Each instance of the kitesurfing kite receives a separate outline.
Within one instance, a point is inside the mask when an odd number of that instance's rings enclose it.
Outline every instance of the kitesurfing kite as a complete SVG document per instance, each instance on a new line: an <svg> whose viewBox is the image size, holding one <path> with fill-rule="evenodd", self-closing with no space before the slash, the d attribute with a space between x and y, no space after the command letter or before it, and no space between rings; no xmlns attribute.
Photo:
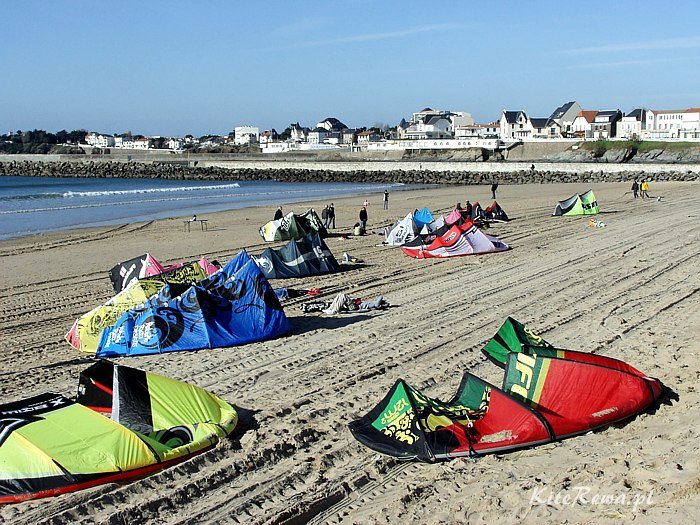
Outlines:
<svg viewBox="0 0 700 525"><path fill-rule="evenodd" d="M287 245L278 250L268 248L257 256L253 256L253 260L256 262L267 279L289 278L340 272L340 266L328 247L318 234L310 235L302 239L290 241Z"/></svg>
<svg viewBox="0 0 700 525"><path fill-rule="evenodd" d="M114 287L115 293L119 293L130 285L133 281L157 275L161 275L186 266L193 268L186 263L179 263L165 267L152 256L148 253L120 263L114 266L109 272L110 279ZM204 257L197 262L206 275L210 275L218 271L219 267Z"/></svg>
<svg viewBox="0 0 700 525"><path fill-rule="evenodd" d="M576 194L569 198L558 203L552 215L555 216L567 216L590 215L599 213L599 207L593 191L591 189L585 193L580 195Z"/></svg>
<svg viewBox="0 0 700 525"><path fill-rule="evenodd" d="M467 220L462 224L455 223L450 227L446 227L435 232L435 234L426 238L417 237L412 241L401 246L402 250L409 256L417 258L438 258L498 252L510 249L508 245L495 237L484 234L472 221Z"/></svg>
<svg viewBox="0 0 700 525"><path fill-rule="evenodd" d="M189 263L163 274L159 274L139 280L133 280L127 288L120 292L106 303L93 309L76 320L66 336L67 341L78 351L95 354L103 330L114 325L119 318L127 311L143 303L163 288L167 284L189 284L200 280L206 277L206 273L198 263Z"/></svg>
<svg viewBox="0 0 700 525"><path fill-rule="evenodd" d="M267 242L286 240L300 239L305 237L309 234L317 233L323 237L327 237L327 231L321 220L313 209L309 209L304 213L299 215L291 212L280 219L271 221L260 227L259 232L262 238Z"/></svg>
<svg viewBox="0 0 700 525"><path fill-rule="evenodd" d="M81 372L77 402L58 394L49 393L16 402L0 405L0 504L58 495L107 483L128 481L183 461L212 447L235 428L238 418L236 409L216 396L196 386L132 368L101 361Z"/></svg>
<svg viewBox="0 0 700 525"><path fill-rule="evenodd" d="M274 338L289 332L292 328L271 286L257 265L246 252L242 252L218 273L192 285L179 295L161 302L161 297L155 297L141 305L126 312L110 327L104 329L96 351L97 357L156 354L170 352L234 346Z"/></svg>
<svg viewBox="0 0 700 525"><path fill-rule="evenodd" d="M624 362L603 356L555 349L521 324L509 318L499 332L487 345L483 352L505 369L502 389L490 384L469 373L465 373L455 396L448 403L429 397L399 379L382 401L366 415L350 424L350 430L358 440L373 450L401 458L428 461L512 450L541 444L588 432L631 417L645 410L662 396L662 384L656 379L650 378Z"/></svg>

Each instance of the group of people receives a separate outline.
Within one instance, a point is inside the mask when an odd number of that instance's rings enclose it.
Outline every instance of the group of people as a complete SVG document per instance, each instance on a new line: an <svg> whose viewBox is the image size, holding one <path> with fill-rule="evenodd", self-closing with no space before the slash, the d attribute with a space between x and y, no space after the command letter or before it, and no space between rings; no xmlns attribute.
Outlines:
<svg viewBox="0 0 700 525"><path fill-rule="evenodd" d="M336 229L336 220L334 204L330 203L330 204L326 205L322 211L321 217L323 221L324 227L327 229L331 228Z"/></svg>
<svg viewBox="0 0 700 525"><path fill-rule="evenodd" d="M642 199L647 198L651 198L648 193L649 187L648 181L642 178L641 182L638 182L637 179L634 179L631 189L633 194L634 199L638 198L639 195Z"/></svg>
<svg viewBox="0 0 700 525"><path fill-rule="evenodd" d="M334 204L331 203L325 206L321 214L321 218L326 229L336 229L336 218ZM363 232L366 230L368 219L367 207L369 206L369 201L365 200L358 214L359 221L358 225ZM383 194L383 209L388 211L389 195L388 190L385 190ZM279 206L274 215L274 220L282 219L284 217L282 206Z"/></svg>

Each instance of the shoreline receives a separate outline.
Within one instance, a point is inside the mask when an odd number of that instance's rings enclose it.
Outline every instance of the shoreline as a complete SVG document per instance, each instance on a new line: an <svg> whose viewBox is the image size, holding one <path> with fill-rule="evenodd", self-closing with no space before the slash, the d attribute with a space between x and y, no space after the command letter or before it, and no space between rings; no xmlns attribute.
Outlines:
<svg viewBox="0 0 700 525"><path fill-rule="evenodd" d="M236 347L118 359L118 363L190 382L250 412L251 423L234 431L232 439L188 462L125 485L107 485L57 497L0 507L0 520L16 523L95 521L181 522L209 520L262 524L283 518L344 524L378 522L458 523L497 522L507 505L514 519L597 524L621 517L680 524L699 512L695 422L700 415L700 394L695 387L700 335L700 282L700 223L687 217L700 207L700 182L656 182L650 192L663 200L632 200L627 183L597 183L593 186L606 228L587 228L588 218L550 217L558 201L591 188L587 182L498 186L497 200L513 220L486 230L512 247L508 252L443 260L412 260L398 248L382 247L380 235L326 239L331 252L340 260L344 251L366 262L333 275L271 281L274 287L320 288L322 300L331 300L340 291L369 300L381 294L393 306L385 311L329 316L301 312L306 296L284 302L284 309L295 330L283 338ZM619 425L551 444L507 454L432 464L398 461L365 448L352 437L346 425L375 406L399 377L433 397L449 400L466 370L496 385L503 374L479 352L509 314L560 347L619 358L662 382L680 396ZM243 247L254 254L286 243L264 243L256 231L275 213L272 205L211 214L210 231L183 232L179 218L105 228L80 229L0 242L3 302L0 314L1 401L5 403L47 391L74 395L79 373L94 361L74 351L62 338L76 318L113 295L107 272L117 262L147 252L165 264L207 256L225 263ZM389 211L382 210L381 191L334 200L338 221L336 233L349 233L364 198L369 198L369 229L379 229L418 207L444 211L465 200L492 202L488 184L390 192ZM532 504L532 494L569 493L577 486L589 487L592 494L654 494L640 506L608 505L545 506ZM299 212L319 201L304 201L293 208Z"/></svg>

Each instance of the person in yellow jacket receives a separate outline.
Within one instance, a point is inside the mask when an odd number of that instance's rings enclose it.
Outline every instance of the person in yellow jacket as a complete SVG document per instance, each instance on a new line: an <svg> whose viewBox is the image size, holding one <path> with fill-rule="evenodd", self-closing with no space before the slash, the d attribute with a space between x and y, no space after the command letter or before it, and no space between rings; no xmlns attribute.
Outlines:
<svg viewBox="0 0 700 525"><path fill-rule="evenodd" d="M649 198L648 192L649 186L648 182L646 180L642 180L640 186L641 199L642 198Z"/></svg>

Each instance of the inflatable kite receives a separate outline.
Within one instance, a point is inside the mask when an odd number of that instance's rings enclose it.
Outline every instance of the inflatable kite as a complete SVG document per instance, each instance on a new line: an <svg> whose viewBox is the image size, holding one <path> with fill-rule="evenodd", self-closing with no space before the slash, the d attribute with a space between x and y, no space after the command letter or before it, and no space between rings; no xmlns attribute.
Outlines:
<svg viewBox="0 0 700 525"><path fill-rule="evenodd" d="M327 231L321 220L313 209L309 209L305 213L298 215L291 212L280 219L271 221L260 227L259 232L262 238L267 242L286 240L301 239L305 237L309 234L318 234L323 237L327 237Z"/></svg>
<svg viewBox="0 0 700 525"><path fill-rule="evenodd" d="M498 252L508 250L508 245L495 237L484 234L474 223L467 219L463 224L455 224L450 227L445 227L437 231L434 235L423 238L419 237L401 246L402 250L408 255L417 258L440 258Z"/></svg>
<svg viewBox="0 0 700 525"><path fill-rule="evenodd" d="M289 332L292 328L272 288L257 265L246 252L242 252L220 271L199 283L192 285L176 297L163 301L158 296L125 313L111 327L104 329L96 352L97 357L141 355L234 346L274 338Z"/></svg>
<svg viewBox="0 0 700 525"><path fill-rule="evenodd" d="M168 267L164 267L153 257L147 253L143 255L115 265L109 272L110 279L116 294L125 289L136 280L157 275L162 275L182 267L187 263L178 263ZM210 275L218 271L218 267L207 259L203 257L197 263L204 272L205 275Z"/></svg>
<svg viewBox="0 0 700 525"><path fill-rule="evenodd" d="M558 203L552 215L555 216L568 216L591 215L599 213L598 203L592 190L580 195L576 194L569 198Z"/></svg>
<svg viewBox="0 0 700 525"><path fill-rule="evenodd" d="M383 400L366 415L350 424L350 430L358 440L373 450L401 458L428 461L512 450L541 444L588 432L631 417L645 410L661 397L663 386L657 379L650 378L624 362L607 357L528 344L536 341L538 336L510 318L494 339L499 341L483 350L505 369L502 389L490 384L467 372L464 376L456 394L448 403L426 396L402 380L397 381ZM522 336L518 351L509 351Z"/></svg>
<svg viewBox="0 0 700 525"><path fill-rule="evenodd" d="M268 248L258 256L253 256L253 258L267 279L290 278L339 272L341 267L319 234L314 234L299 240L293 240L279 250Z"/></svg>
<svg viewBox="0 0 700 525"><path fill-rule="evenodd" d="M12 403L0 405L0 503L9 503L62 494L106 483L128 481L183 461L212 447L222 438L230 434L237 424L237 412L232 406L211 393L192 385L136 369L101 361L81 373L77 403L59 394L49 393Z"/></svg>

